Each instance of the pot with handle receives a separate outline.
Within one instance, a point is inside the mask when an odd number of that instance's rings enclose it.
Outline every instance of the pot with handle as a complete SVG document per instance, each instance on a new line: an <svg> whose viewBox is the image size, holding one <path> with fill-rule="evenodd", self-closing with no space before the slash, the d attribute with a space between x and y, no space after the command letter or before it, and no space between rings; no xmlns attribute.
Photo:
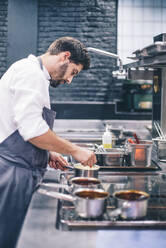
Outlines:
<svg viewBox="0 0 166 248"><path fill-rule="evenodd" d="M86 188L82 189L78 189L74 192L74 196L69 195L67 194L63 194L58 192L48 191L44 189L39 188L38 191L39 193L50 196L54 198L62 200L69 201L73 203L75 207L75 209L78 215L83 218L91 218L93 219L102 216L105 211L106 207L106 201L109 196L109 193L101 189L92 189Z"/></svg>
<svg viewBox="0 0 166 248"><path fill-rule="evenodd" d="M85 166L80 163L74 163L72 162L73 160L72 156L69 156L71 162L69 166L66 166L66 168L68 168L72 170L74 170L74 176L77 177L93 177L98 178L98 172L100 168L100 166L95 164L91 167L89 166Z"/></svg>
<svg viewBox="0 0 166 248"><path fill-rule="evenodd" d="M58 188L64 189L70 193L74 192L76 189L81 188L102 188L101 183L102 182L98 179L93 177L74 177L70 179L69 180L69 185L67 184L50 183L41 183L41 186L57 189Z"/></svg>
<svg viewBox="0 0 166 248"><path fill-rule="evenodd" d="M91 177L98 178L98 172L100 168L100 166L96 165L91 166L93 167L85 166L84 165L77 163L79 164L75 164L73 165L74 167L74 173L75 177Z"/></svg>
<svg viewBox="0 0 166 248"><path fill-rule="evenodd" d="M149 196L146 192L134 190L122 190L124 191L119 191L114 193L113 196L116 201L116 203L117 209L114 210L109 213L109 216L112 217L117 217L119 216L123 218L124 219L139 219L145 217L147 213L148 200Z"/></svg>

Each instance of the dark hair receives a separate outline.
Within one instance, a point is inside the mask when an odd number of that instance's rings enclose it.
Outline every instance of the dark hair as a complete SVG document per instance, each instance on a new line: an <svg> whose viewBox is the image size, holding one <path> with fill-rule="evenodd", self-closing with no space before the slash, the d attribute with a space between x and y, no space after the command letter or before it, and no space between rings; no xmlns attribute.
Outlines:
<svg viewBox="0 0 166 248"><path fill-rule="evenodd" d="M72 62L78 65L78 64L82 64L83 66L83 70L85 70L89 69L90 65L90 58L88 54L88 52L84 45L78 40L72 37L61 37L53 42L49 47L47 51L51 55L56 55L60 53L61 52L68 51L71 53L70 60Z"/></svg>

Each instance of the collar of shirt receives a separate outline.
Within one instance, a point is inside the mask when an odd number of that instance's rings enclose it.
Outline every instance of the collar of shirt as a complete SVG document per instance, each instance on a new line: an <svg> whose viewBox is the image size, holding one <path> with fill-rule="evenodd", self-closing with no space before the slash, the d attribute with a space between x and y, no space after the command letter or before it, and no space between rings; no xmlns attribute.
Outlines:
<svg viewBox="0 0 166 248"><path fill-rule="evenodd" d="M48 81L50 85L50 81L49 81L51 78L47 70L43 64L43 72L45 77ZM38 61L37 57L31 54L27 57L30 59L31 59L39 64L39 61ZM39 65L39 66L40 66L41 65Z"/></svg>
<svg viewBox="0 0 166 248"><path fill-rule="evenodd" d="M50 81L51 78L49 74L48 71L43 64L43 71L46 78L50 83L49 79Z"/></svg>

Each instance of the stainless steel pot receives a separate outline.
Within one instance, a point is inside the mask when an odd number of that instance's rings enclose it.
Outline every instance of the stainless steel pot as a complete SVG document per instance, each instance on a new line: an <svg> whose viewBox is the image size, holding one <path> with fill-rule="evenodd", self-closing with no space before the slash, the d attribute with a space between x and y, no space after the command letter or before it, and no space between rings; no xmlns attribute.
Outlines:
<svg viewBox="0 0 166 248"><path fill-rule="evenodd" d="M71 184L75 186L76 187L94 187L92 186L96 187L96 185L102 184L101 183L101 181L99 179L92 177L74 177L69 180L69 184Z"/></svg>
<svg viewBox="0 0 166 248"><path fill-rule="evenodd" d="M159 138L161 137L156 137L158 138L154 138L153 141L154 141L157 148L157 156L160 161L164 161L165 163L166 159L166 140L164 139Z"/></svg>
<svg viewBox="0 0 166 248"><path fill-rule="evenodd" d="M98 164L100 164L102 166L123 166L124 158L124 149L118 148L113 148L111 149L106 149L106 151L100 152L95 152L97 159Z"/></svg>
<svg viewBox="0 0 166 248"><path fill-rule="evenodd" d="M132 166L141 166L146 167L151 166L151 162L152 152L153 141L151 140L140 140L140 143L138 144L130 143L126 144L126 146L127 162Z"/></svg>
<svg viewBox="0 0 166 248"><path fill-rule="evenodd" d="M38 191L39 193L50 196L57 199L64 200L72 202L75 206L75 209L78 215L83 218L97 218L101 216L104 212L106 208L106 201L109 196L109 193L104 191L105 190L97 189L91 189L87 188L83 189L79 189L74 192L74 196L69 195L60 193L58 192L48 191L44 189L40 189L39 187Z"/></svg>
<svg viewBox="0 0 166 248"><path fill-rule="evenodd" d="M94 167L84 166L80 164L73 164L74 169L74 173L75 177L91 177L98 178L98 172L100 168L100 166L96 165L92 166Z"/></svg>
<svg viewBox="0 0 166 248"><path fill-rule="evenodd" d="M134 190L123 190L125 191L121 191L115 192L113 196L116 200L116 205L117 209L112 211L109 215L111 216L109 217L115 217L120 216L124 219L139 219L145 217L147 213L148 200L149 196L146 192Z"/></svg>
<svg viewBox="0 0 166 248"><path fill-rule="evenodd" d="M42 183L41 186L42 187L57 189L58 188L62 188L71 193L80 188L102 188L101 183L102 182L98 179L93 177L74 177L70 179L69 180L68 184L49 183Z"/></svg>

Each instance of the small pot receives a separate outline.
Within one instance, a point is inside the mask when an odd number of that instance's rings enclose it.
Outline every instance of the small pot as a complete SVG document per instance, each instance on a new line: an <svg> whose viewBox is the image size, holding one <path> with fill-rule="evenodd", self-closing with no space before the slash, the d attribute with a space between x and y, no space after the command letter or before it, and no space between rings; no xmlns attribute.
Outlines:
<svg viewBox="0 0 166 248"><path fill-rule="evenodd" d="M99 179L92 177L74 177L69 180L69 184L71 184L77 187L91 187L95 186L94 187L102 183L101 182Z"/></svg>
<svg viewBox="0 0 166 248"><path fill-rule="evenodd" d="M113 197L115 198L116 202L117 209L113 210L110 214L110 217L115 217L120 216L124 219L139 219L145 217L147 213L148 200L149 196L146 192L134 190L126 190L122 191L119 191L114 193Z"/></svg>
<svg viewBox="0 0 166 248"><path fill-rule="evenodd" d="M101 187L101 181L99 179L92 177L93 178L89 177L74 177L69 180L69 185L64 184L52 183L42 183L41 186L43 186L47 188L62 188L71 193L75 191L76 189L81 188L97 188Z"/></svg>
<svg viewBox="0 0 166 248"><path fill-rule="evenodd" d="M69 195L56 192L49 191L42 189L38 189L38 192L42 194L50 196L57 199L64 200L72 202L75 206L75 209L78 215L83 218L97 218L101 216L104 212L106 208L106 201L109 196L109 193L104 191L105 190L97 189L92 189L87 188L83 189L79 189L74 192L74 196Z"/></svg>
<svg viewBox="0 0 166 248"><path fill-rule="evenodd" d="M98 178L98 172L100 168L101 167L97 165L91 166L93 167L85 166L84 166L80 164L75 164L73 165L74 167L74 173L75 177L91 177Z"/></svg>
<svg viewBox="0 0 166 248"><path fill-rule="evenodd" d="M74 159L71 155L69 156L70 162L70 166L66 166L69 168L73 170L74 170L74 176L77 177L93 177L98 178L98 172L100 168L101 167L97 165L93 165L92 167L82 165L81 163L74 163L77 161L75 160Z"/></svg>

